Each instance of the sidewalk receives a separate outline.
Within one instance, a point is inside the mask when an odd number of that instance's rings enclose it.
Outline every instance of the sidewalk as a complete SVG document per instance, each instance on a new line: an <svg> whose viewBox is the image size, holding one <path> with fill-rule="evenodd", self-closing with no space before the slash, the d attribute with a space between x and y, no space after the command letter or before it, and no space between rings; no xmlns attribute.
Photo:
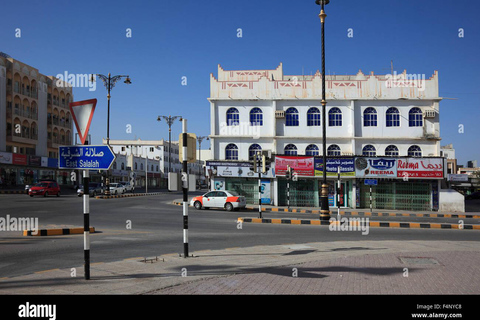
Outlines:
<svg viewBox="0 0 480 320"><path fill-rule="evenodd" d="M48 270L29 275L0 279L0 294L130 294L134 295L145 294L342 294L480 294L480 246L478 242L466 241L413 241L349 241L235 248L221 250L190 252L193 256L185 259L177 254L163 255L146 260L142 257L107 263L91 263L91 280L83 280L83 267Z"/></svg>

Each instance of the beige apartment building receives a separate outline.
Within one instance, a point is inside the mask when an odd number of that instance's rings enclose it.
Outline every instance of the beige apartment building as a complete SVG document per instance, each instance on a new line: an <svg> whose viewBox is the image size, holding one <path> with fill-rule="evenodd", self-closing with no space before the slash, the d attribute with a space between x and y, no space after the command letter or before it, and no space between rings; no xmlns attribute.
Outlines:
<svg viewBox="0 0 480 320"><path fill-rule="evenodd" d="M63 182L59 176L67 173L56 171L59 145L72 145L73 130L72 120L68 104L73 101L72 88L63 81L59 81L54 77L41 74L38 69L15 59L0 51L0 177L3 184L21 184L32 183L39 179L51 178Z"/></svg>

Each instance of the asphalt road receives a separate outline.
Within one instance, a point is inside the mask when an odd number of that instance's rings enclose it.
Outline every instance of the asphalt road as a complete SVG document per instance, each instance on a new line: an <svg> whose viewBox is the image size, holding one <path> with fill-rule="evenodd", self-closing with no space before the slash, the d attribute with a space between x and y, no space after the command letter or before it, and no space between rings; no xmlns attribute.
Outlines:
<svg viewBox="0 0 480 320"><path fill-rule="evenodd" d="M153 257L157 255L183 253L183 222L181 206L172 205L172 200L182 198L181 193L164 193L154 196L111 199L90 199L90 224L98 231L91 235L91 264L134 258ZM360 231L340 232L330 231L327 226L314 226L237 223L237 217L257 217L258 213L250 211L240 211L228 212L213 209L200 211L190 208L189 215L189 252L261 245L299 244L319 241L332 242L342 240L372 240L376 241L393 240L447 240L480 241L480 231L470 230L404 229L381 228L370 228L368 235L362 235ZM0 231L0 278L39 272L52 269L77 267L83 265L83 235L31 237L23 236L21 231ZM83 209L82 198L72 195L63 195L59 197L30 197L23 195L0 195L0 217L29 217L38 218L40 227L83 227ZM264 218L288 217L313 218L312 214L272 213L263 213ZM437 221L436 222L458 223L458 219ZM405 219L412 222L425 221L411 219Z"/></svg>

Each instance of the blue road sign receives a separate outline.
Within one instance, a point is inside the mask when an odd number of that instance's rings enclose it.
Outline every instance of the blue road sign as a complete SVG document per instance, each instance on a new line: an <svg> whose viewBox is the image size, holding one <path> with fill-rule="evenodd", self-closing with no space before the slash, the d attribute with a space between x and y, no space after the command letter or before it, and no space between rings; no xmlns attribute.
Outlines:
<svg viewBox="0 0 480 320"><path fill-rule="evenodd" d="M365 179L364 182L365 185L376 185L374 186L378 185L378 180L376 179Z"/></svg>
<svg viewBox="0 0 480 320"><path fill-rule="evenodd" d="M111 148L105 145L96 146L92 145L86 145L84 146L79 145L75 146L63 146L59 147L59 162L58 169L82 169L87 170L91 169L96 170L108 170L115 160L116 157Z"/></svg>

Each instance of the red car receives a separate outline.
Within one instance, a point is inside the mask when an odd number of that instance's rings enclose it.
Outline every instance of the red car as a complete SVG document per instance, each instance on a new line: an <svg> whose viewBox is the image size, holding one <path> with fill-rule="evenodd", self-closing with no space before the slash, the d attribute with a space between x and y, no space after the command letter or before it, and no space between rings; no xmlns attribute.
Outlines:
<svg viewBox="0 0 480 320"><path fill-rule="evenodd" d="M42 195L45 197L49 195L56 195L58 198L60 195L60 188L57 182L45 181L41 181L33 186L29 189L28 194L32 197L35 195Z"/></svg>

